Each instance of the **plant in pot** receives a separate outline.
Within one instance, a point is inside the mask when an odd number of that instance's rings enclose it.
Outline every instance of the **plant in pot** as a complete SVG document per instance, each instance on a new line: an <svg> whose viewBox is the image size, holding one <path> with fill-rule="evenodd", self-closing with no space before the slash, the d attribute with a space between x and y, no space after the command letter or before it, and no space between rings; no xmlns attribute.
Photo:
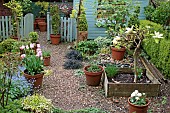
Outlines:
<svg viewBox="0 0 170 113"><path fill-rule="evenodd" d="M44 66L49 66L50 64L50 57L51 59L50 51L47 51L43 50L42 53L44 62Z"/></svg>
<svg viewBox="0 0 170 113"><path fill-rule="evenodd" d="M33 94L32 96L28 96L22 100L22 104L21 104L23 109L30 112L39 113L51 113L53 108L53 105L51 100L46 98L45 97L38 94Z"/></svg>
<svg viewBox="0 0 170 113"><path fill-rule="evenodd" d="M57 4L53 5L52 4L50 11L50 13L52 17L52 24L53 34L50 35L52 45L53 44L59 44L60 40L61 37L59 33L60 21L59 8Z"/></svg>
<svg viewBox="0 0 170 113"><path fill-rule="evenodd" d="M44 1L42 2L39 1L34 4L38 6L41 8L39 12L39 18L37 18L35 19L35 23L37 23L41 32L42 32L46 31L47 25L46 21L45 23L45 18L44 18L46 13L48 10L49 3Z"/></svg>
<svg viewBox="0 0 170 113"><path fill-rule="evenodd" d="M30 40L33 45L34 43L34 48L33 48L36 52L37 46L38 43L39 45L38 38L39 36L37 32L30 32L29 35Z"/></svg>
<svg viewBox="0 0 170 113"><path fill-rule="evenodd" d="M102 66L96 64L92 64L84 67L84 72L86 76L86 84L92 86L98 86L100 83L102 74L104 70Z"/></svg>
<svg viewBox="0 0 170 113"><path fill-rule="evenodd" d="M11 36L12 38L17 40L21 38L18 37L20 37L19 30L19 23L21 19L21 16L24 14L22 13L23 9L22 6L20 2L15 0L12 0L7 3L3 4L4 5L11 9L12 11L13 16L12 17L13 32L13 36Z"/></svg>
<svg viewBox="0 0 170 113"><path fill-rule="evenodd" d="M144 93L140 93L138 92L140 91L136 90L130 95L132 96L128 98L129 109L129 113L135 113L133 112L138 113L147 113L148 107L150 103L150 101L146 98L146 94Z"/></svg>
<svg viewBox="0 0 170 113"><path fill-rule="evenodd" d="M43 74L44 76L43 70L44 72L43 66L44 68L43 63L42 52L39 47L38 49L37 47L37 52L36 56L35 54L22 54L21 56L23 64L24 68L25 66L24 75L28 81L28 82L32 83L34 88L40 88L42 86Z"/></svg>
<svg viewBox="0 0 170 113"><path fill-rule="evenodd" d="M121 60L125 57L124 56L126 50L125 45L126 45L126 41L124 37L122 36L115 36L113 39L111 47L112 57L114 60Z"/></svg>

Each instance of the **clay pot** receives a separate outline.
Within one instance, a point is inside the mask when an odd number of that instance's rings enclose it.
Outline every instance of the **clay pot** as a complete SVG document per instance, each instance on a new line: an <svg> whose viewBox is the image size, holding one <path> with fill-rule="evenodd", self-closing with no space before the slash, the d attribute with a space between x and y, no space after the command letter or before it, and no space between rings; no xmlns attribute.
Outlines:
<svg viewBox="0 0 170 113"><path fill-rule="evenodd" d="M16 36L12 36L11 38L18 41L18 37Z"/></svg>
<svg viewBox="0 0 170 113"><path fill-rule="evenodd" d="M61 35L60 34L56 35L52 34L50 35L51 41L51 43L55 45L57 44L58 45L60 41Z"/></svg>
<svg viewBox="0 0 170 113"><path fill-rule="evenodd" d="M120 49L112 47L111 48L112 54L112 58L116 60L121 60L125 57L124 56L126 49L125 47L120 48Z"/></svg>
<svg viewBox="0 0 170 113"><path fill-rule="evenodd" d="M43 58L44 62L44 66L49 66L50 64L50 56L46 57Z"/></svg>
<svg viewBox="0 0 170 113"><path fill-rule="evenodd" d="M40 31L41 32L45 32L47 30L47 26L46 22L39 22L38 24Z"/></svg>
<svg viewBox="0 0 170 113"><path fill-rule="evenodd" d="M38 29L37 28L37 22L34 22L34 30Z"/></svg>
<svg viewBox="0 0 170 113"><path fill-rule="evenodd" d="M146 105L138 106L140 105L135 105L130 102L130 99L131 97L128 98L129 109L129 113L147 113L148 107L150 103L150 102L147 98L146 102L147 100L147 104Z"/></svg>
<svg viewBox="0 0 170 113"><path fill-rule="evenodd" d="M100 69L101 67L101 71L99 72L88 72L87 69L91 66L89 65L84 67L84 72L86 76L86 84L90 86L98 86L100 83L102 74L104 70L102 66L99 66Z"/></svg>
<svg viewBox="0 0 170 113"><path fill-rule="evenodd" d="M35 21L37 23L41 22L45 22L45 18L36 18Z"/></svg>
<svg viewBox="0 0 170 113"><path fill-rule="evenodd" d="M43 76L44 74L43 73L34 75L33 76L28 74L24 72L24 75L28 82L32 83L34 88L40 88L42 85Z"/></svg>
<svg viewBox="0 0 170 113"><path fill-rule="evenodd" d="M83 41L87 40L88 32L86 31L79 31L79 42L82 41Z"/></svg>

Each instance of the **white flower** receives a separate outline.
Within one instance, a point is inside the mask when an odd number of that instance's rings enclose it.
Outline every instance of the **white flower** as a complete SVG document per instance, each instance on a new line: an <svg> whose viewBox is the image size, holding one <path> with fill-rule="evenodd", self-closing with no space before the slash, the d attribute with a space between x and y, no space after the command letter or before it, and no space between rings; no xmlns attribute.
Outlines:
<svg viewBox="0 0 170 113"><path fill-rule="evenodd" d="M139 97L135 97L136 100L139 100Z"/></svg>
<svg viewBox="0 0 170 113"><path fill-rule="evenodd" d="M41 55L40 59L43 60L43 57Z"/></svg>
<svg viewBox="0 0 170 113"><path fill-rule="evenodd" d="M126 32L124 33L128 34L133 32L133 26L130 28L126 28Z"/></svg>
<svg viewBox="0 0 170 113"><path fill-rule="evenodd" d="M137 93L137 96L140 97L143 95L141 93Z"/></svg>
<svg viewBox="0 0 170 113"><path fill-rule="evenodd" d="M131 95L131 97L137 96L138 92L138 90L135 90Z"/></svg>
<svg viewBox="0 0 170 113"><path fill-rule="evenodd" d="M121 37L117 36L113 39L117 40L121 40Z"/></svg>
<svg viewBox="0 0 170 113"><path fill-rule="evenodd" d="M144 26L148 29L150 29L150 26Z"/></svg>
<svg viewBox="0 0 170 113"><path fill-rule="evenodd" d="M26 45L26 49L29 49L29 47L30 46Z"/></svg>
<svg viewBox="0 0 170 113"><path fill-rule="evenodd" d="M163 34L161 34L158 32L154 31L155 36L154 34L153 38L163 38Z"/></svg>
<svg viewBox="0 0 170 113"><path fill-rule="evenodd" d="M142 95L145 95L145 93L142 93Z"/></svg>
<svg viewBox="0 0 170 113"><path fill-rule="evenodd" d="M112 42L115 46L118 42L117 41L117 40L114 39Z"/></svg>

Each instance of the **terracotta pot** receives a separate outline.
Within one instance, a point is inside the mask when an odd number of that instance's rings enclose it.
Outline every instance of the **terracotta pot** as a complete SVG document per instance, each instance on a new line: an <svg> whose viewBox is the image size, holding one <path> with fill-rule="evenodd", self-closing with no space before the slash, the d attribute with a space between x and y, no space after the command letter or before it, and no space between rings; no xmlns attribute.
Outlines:
<svg viewBox="0 0 170 113"><path fill-rule="evenodd" d="M28 74L24 72L24 75L28 82L32 83L34 88L40 88L42 85L43 75L45 74L41 73L43 74L37 74L33 76Z"/></svg>
<svg viewBox="0 0 170 113"><path fill-rule="evenodd" d="M55 45L58 44L59 44L61 36L60 34L56 35L52 34L50 35L51 41L51 43Z"/></svg>
<svg viewBox="0 0 170 113"><path fill-rule="evenodd" d="M37 28L37 22L34 22L34 30L38 29Z"/></svg>
<svg viewBox="0 0 170 113"><path fill-rule="evenodd" d="M79 31L79 41L83 41L87 40L88 32L86 31Z"/></svg>
<svg viewBox="0 0 170 113"><path fill-rule="evenodd" d="M37 23L41 22L45 22L45 18L36 18L35 21Z"/></svg>
<svg viewBox="0 0 170 113"><path fill-rule="evenodd" d="M99 66L99 69L100 67L102 71L98 72L88 72L87 69L91 66L89 65L84 67L84 72L86 76L86 84L90 86L98 86L100 83L102 74L104 70L102 66Z"/></svg>
<svg viewBox="0 0 170 113"><path fill-rule="evenodd" d="M140 105L135 105L130 102L130 99L131 97L128 98L129 109L129 113L147 113L148 107L150 103L150 102L147 98L146 102L147 100L147 104L146 105L138 106Z"/></svg>
<svg viewBox="0 0 170 113"><path fill-rule="evenodd" d="M45 32L47 28L47 26L46 22L39 22L38 24L40 31L41 32Z"/></svg>
<svg viewBox="0 0 170 113"><path fill-rule="evenodd" d="M18 41L18 37L16 36L12 36L11 38Z"/></svg>
<svg viewBox="0 0 170 113"><path fill-rule="evenodd" d="M111 46L112 54L112 58L116 60L121 60L125 57L124 56L126 49L127 48L123 47L119 49L112 47Z"/></svg>
<svg viewBox="0 0 170 113"><path fill-rule="evenodd" d="M44 66L49 66L50 64L50 56L42 58L44 59Z"/></svg>

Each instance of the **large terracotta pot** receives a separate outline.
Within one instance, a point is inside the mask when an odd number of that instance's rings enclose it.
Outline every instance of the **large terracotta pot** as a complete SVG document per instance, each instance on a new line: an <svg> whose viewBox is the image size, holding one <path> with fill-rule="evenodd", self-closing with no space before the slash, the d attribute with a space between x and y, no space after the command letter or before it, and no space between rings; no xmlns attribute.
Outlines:
<svg viewBox="0 0 170 113"><path fill-rule="evenodd" d="M44 74L43 73L34 75L34 76L28 74L24 72L24 75L28 82L32 83L34 88L40 88L42 85L43 76Z"/></svg>
<svg viewBox="0 0 170 113"><path fill-rule="evenodd" d="M83 41L87 40L88 32L89 31L79 31L79 41Z"/></svg>
<svg viewBox="0 0 170 113"><path fill-rule="evenodd" d="M147 98L146 102L147 100L147 104L146 105L138 106L140 105L135 105L130 102L130 99L131 97L128 98L129 109L129 113L147 113L148 107L150 103L150 102Z"/></svg>
<svg viewBox="0 0 170 113"><path fill-rule="evenodd" d="M125 57L124 56L126 49L125 47L120 48L120 49L112 47L111 48L112 54L112 58L116 60L121 60Z"/></svg>
<svg viewBox="0 0 170 113"><path fill-rule="evenodd" d="M41 32L45 32L47 30L47 26L46 22L39 22L38 24L40 31Z"/></svg>
<svg viewBox="0 0 170 113"><path fill-rule="evenodd" d="M60 41L61 35L60 34L56 35L52 34L50 35L51 41L51 43L55 45L57 44L58 45Z"/></svg>
<svg viewBox="0 0 170 113"><path fill-rule="evenodd" d="M88 72L87 69L91 66L89 65L84 67L84 72L86 76L86 84L90 86L98 86L100 83L102 74L104 70L102 66L99 66L100 69L101 67L101 71L99 72Z"/></svg>
<svg viewBox="0 0 170 113"><path fill-rule="evenodd" d="M44 66L49 66L50 64L50 56L46 57L43 58L44 62Z"/></svg>

